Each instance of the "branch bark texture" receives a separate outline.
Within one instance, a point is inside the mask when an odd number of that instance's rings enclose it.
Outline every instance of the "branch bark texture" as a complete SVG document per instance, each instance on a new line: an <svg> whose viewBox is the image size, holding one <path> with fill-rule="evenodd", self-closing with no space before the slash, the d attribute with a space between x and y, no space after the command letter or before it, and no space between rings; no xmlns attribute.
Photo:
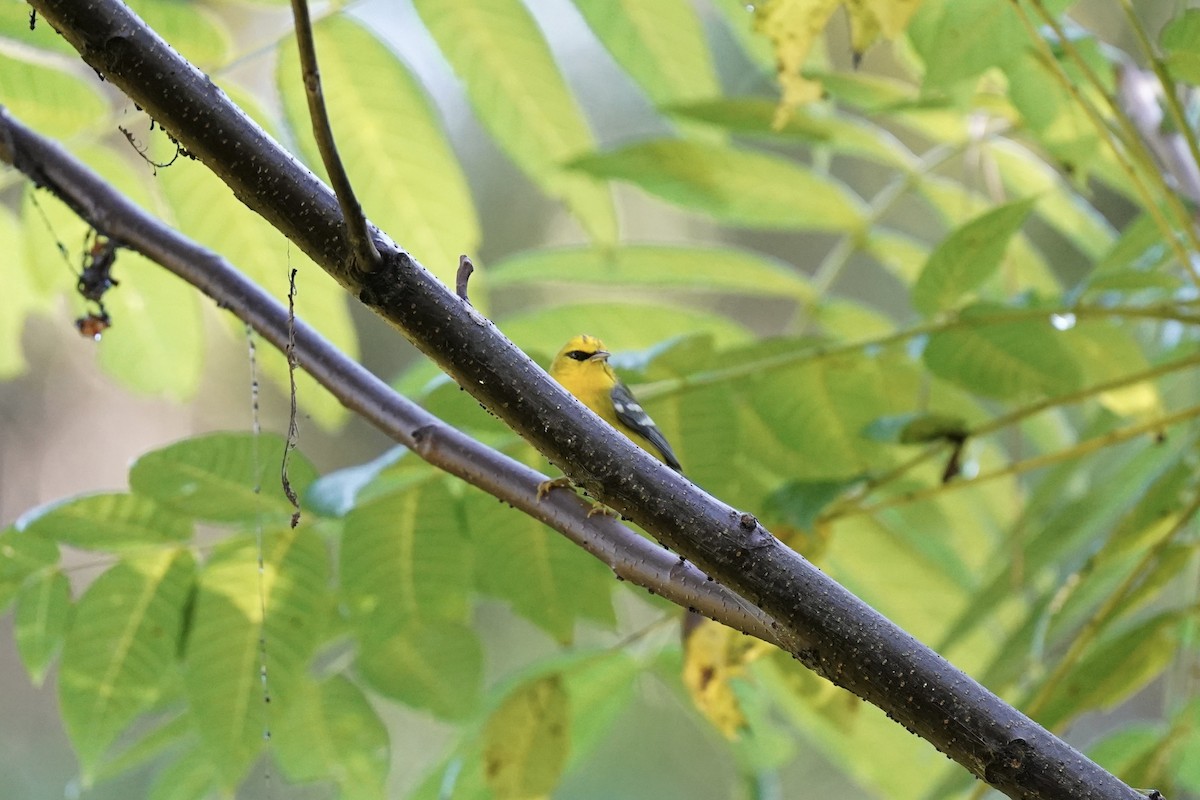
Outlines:
<svg viewBox="0 0 1200 800"><path fill-rule="evenodd" d="M1015 798L1138 798L1142 796L1009 705L849 593L771 535L749 514L716 500L658 462L574 400L488 322L380 234L375 241L385 263L365 276L354 272L337 201L331 192L266 136L219 91L116 0L30 0L44 18L57 28L102 76L118 86L224 180L244 203L267 218L367 305L390 322L474 396L597 498L630 518L775 620L778 641L806 666L885 710L892 718L1006 794Z"/></svg>
<svg viewBox="0 0 1200 800"><path fill-rule="evenodd" d="M694 566L656 545L607 515L588 516L592 506L570 492L557 492L540 501L537 488L547 477L462 433L399 394L357 362L351 360L300 319L289 320L289 311L217 254L202 247L139 208L60 147L24 126L0 105L0 160L13 164L35 182L53 192L97 230L154 261L192 285L243 320L281 352L291 344L297 363L351 410L431 464L499 498L553 528L609 566L617 576L750 635L777 644L769 617L711 579Z"/></svg>

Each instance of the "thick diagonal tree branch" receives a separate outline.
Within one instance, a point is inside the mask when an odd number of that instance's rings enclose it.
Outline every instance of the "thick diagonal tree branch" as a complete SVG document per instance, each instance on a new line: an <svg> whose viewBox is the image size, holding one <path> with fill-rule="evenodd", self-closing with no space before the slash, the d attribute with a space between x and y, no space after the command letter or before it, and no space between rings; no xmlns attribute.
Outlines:
<svg viewBox="0 0 1200 800"><path fill-rule="evenodd" d="M588 516L592 506L570 492L556 492L539 501L538 488L546 476L469 437L400 395L359 364L348 358L302 320L289 321L289 311L217 254L197 244L143 211L60 147L24 126L0 105L0 161L11 163L36 183L53 193L102 234L144 255L191 284L245 322L278 349L283 350L293 335L296 362L347 407L431 464L503 500L553 528L609 566L617 576L739 630L774 644L776 640L767 616L687 563L606 515Z"/></svg>
<svg viewBox="0 0 1200 800"><path fill-rule="evenodd" d="M491 411L524 436L574 480L775 619L779 641L808 667L885 710L891 717L1009 796L1027 798L1139 798L1139 794L1006 703L849 593L771 535L750 515L716 500L658 462L574 400L489 323L391 243L377 240L384 266L366 275L354 275L337 202L331 192L269 139L206 78L175 53L117 0L30 0L44 18L56 27L103 77L118 86L224 180L242 201L269 220L375 312L389 321Z"/></svg>

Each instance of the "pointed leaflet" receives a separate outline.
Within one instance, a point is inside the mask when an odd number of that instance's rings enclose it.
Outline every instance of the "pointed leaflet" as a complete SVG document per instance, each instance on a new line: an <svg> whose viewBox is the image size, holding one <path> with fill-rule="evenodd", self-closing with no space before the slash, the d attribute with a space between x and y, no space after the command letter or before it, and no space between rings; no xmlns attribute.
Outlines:
<svg viewBox="0 0 1200 800"><path fill-rule="evenodd" d="M1082 377L1077 358L1069 347L1069 338L1051 326L1048 312L1045 319L1003 319L1003 310L996 306L980 305L963 310L960 325L931 334L923 355L926 366L935 374L980 395L1004 398L1067 393L1077 388Z"/></svg>
<svg viewBox="0 0 1200 800"><path fill-rule="evenodd" d="M444 282L452 285L460 253L476 251L481 234L466 180L428 97L399 59L373 35L345 16L331 16L316 24L313 31L319 60L321 80L339 154L366 215ZM311 135L311 123L294 37L288 37L279 54L278 81L288 119L310 164L322 164Z"/></svg>
<svg viewBox="0 0 1200 800"><path fill-rule="evenodd" d="M80 548L108 551L186 541L193 532L191 520L167 510L147 497L132 494L112 493L80 497L52 507L29 522L26 528L33 534Z"/></svg>
<svg viewBox="0 0 1200 800"><path fill-rule="evenodd" d="M219 522L258 521L290 517L293 508L284 494L278 478L285 440L275 434L215 433L184 440L141 456L130 470L129 482L134 493L145 496L176 512L201 519ZM315 467L295 450L289 460L289 480L294 491L300 496L316 477Z"/></svg>
<svg viewBox="0 0 1200 800"><path fill-rule="evenodd" d="M103 98L96 90L94 83L86 82L62 70L39 65L0 54L0 97L14 116L43 135L58 139L69 139L100 123L108 109ZM13 10L10 6L6 13L11 14Z"/></svg>
<svg viewBox="0 0 1200 800"><path fill-rule="evenodd" d="M575 6L616 61L645 91L655 104L716 96L720 90L703 28L691 3L686 0L576 0Z"/></svg>
<svg viewBox="0 0 1200 800"><path fill-rule="evenodd" d="M912 376L890 367L883 359L859 356L812 358L792 365L763 371L745 383L749 394L747 411L757 416L766 426L770 434L797 459L796 472L790 477L801 480L823 480L852 478L870 470L885 451L884 446L863 437L861 432L874 419L899 410L905 396L904 386L913 382Z"/></svg>
<svg viewBox="0 0 1200 800"><path fill-rule="evenodd" d="M569 285L594 284L627 287L640 287L787 297L806 301L812 299L810 284L803 274L785 263L751 251L731 248L635 245L610 248L575 247L538 249L519 253L489 267L489 286L494 289L514 286L523 290L527 285L540 283Z"/></svg>
<svg viewBox="0 0 1200 800"><path fill-rule="evenodd" d="M662 110L673 117L717 127L728 132L769 141L800 143L910 171L918 168L918 159L891 133L882 127L817 106L809 106L795 110L781 127L774 124L778 104L765 98L738 97L701 100L693 103L673 105Z"/></svg>
<svg viewBox="0 0 1200 800"><path fill-rule="evenodd" d="M584 176L569 174L561 169L563 163L594 148L594 141L581 112L560 73L536 24L519 0L415 0L416 7L428 29L464 85L475 112L501 148L549 194L562 198L594 240L611 243L616 237L616 219L611 194L603 185Z"/></svg>
<svg viewBox="0 0 1200 800"><path fill-rule="evenodd" d="M352 358L358 354L357 336L348 310L345 290L269 223L239 202L228 187L200 163L181 158L171 169L160 170L157 179L178 228L187 235L219 253L261 287L286 305L290 269L297 269L296 315L316 328L342 352ZM304 371L296 371L299 406L326 428L339 424L346 416L345 408ZM286 391L289 377L285 358L272 348L260 347L257 352L258 368ZM225 87L243 108L260 121L263 116L243 94ZM246 347L243 323L228 316L242 354Z"/></svg>
<svg viewBox="0 0 1200 800"><path fill-rule="evenodd" d="M998 207L979 216L957 229L944 239L930 255L913 288L913 304L924 314L929 315L953 306L962 296L983 284L999 267L1009 241L1021 227L1036 201L1036 198L1027 198Z"/></svg>
<svg viewBox="0 0 1200 800"><path fill-rule="evenodd" d="M376 690L415 708L426 709L444 719L461 719L470 715L478 705L483 677L483 652L477 634L466 626L442 620L430 623L413 622L393 632L377 635L366 635L360 640L357 667L365 680Z"/></svg>
<svg viewBox="0 0 1200 800"><path fill-rule="evenodd" d="M174 683L176 654L186 599L192 586L194 560L187 550L167 549L151 554L123 559L98 578L79 599L63 648L59 678L59 699L66 728L75 748L85 777L91 773L106 750L135 717L154 706Z"/></svg>
<svg viewBox="0 0 1200 800"><path fill-rule="evenodd" d="M506 698L488 720L483 736L485 778L497 800L515 800L549 795L560 779L568 754L570 717L569 698L560 675L552 674L521 685Z"/></svg>
<svg viewBox="0 0 1200 800"><path fill-rule="evenodd" d="M40 570L57 563L59 559L59 550L55 543L10 526L0 532L0 613L4 610L17 594L24 582Z"/></svg>
<svg viewBox="0 0 1200 800"><path fill-rule="evenodd" d="M274 716L271 737L274 756L284 773L293 782L331 781L339 787L344 800L383 800L390 755L388 731L360 688L343 677L335 676L318 683L307 678L297 684L294 696L282 714Z"/></svg>
<svg viewBox="0 0 1200 800"><path fill-rule="evenodd" d="M758 152L685 140L661 139L638 143L610 153L585 156L574 161L572 167L595 177L628 181L647 192L690 211L701 213L727 224L764 229L857 231L864 222L864 207L860 199L838 181L819 174L794 161Z"/></svg>
<svg viewBox="0 0 1200 800"><path fill-rule="evenodd" d="M18 598L15 615L15 637L18 651L34 683L40 686L49 667L62 642L71 610L70 588L67 577L58 569L44 573L39 579L25 585Z"/></svg>
<svg viewBox="0 0 1200 800"><path fill-rule="evenodd" d="M1135 621L1121 633L1110 637L1092 647L1059 684L1050 701L1037 715L1052 730L1086 711L1112 708L1159 675L1176 659L1179 640L1191 612L1168 611L1150 618Z"/></svg>
<svg viewBox="0 0 1200 800"><path fill-rule="evenodd" d="M467 621L469 608L468 597L472 577L471 553L459 507L442 480L433 478L356 507L345 519L340 557L340 572L343 594L352 619L373 636L382 636L417 618L435 624L440 620Z"/></svg>
<svg viewBox="0 0 1200 800"><path fill-rule="evenodd" d="M571 641L577 619L582 616L609 626L615 621L610 599L614 581L608 568L581 549L535 520L496 503L494 498L472 489L465 496L465 509L476 548L476 582L481 591L510 602L516 611L563 642Z"/></svg>
<svg viewBox="0 0 1200 800"><path fill-rule="evenodd" d="M265 641L267 689L273 705L285 709L293 702L292 687L304 674L333 608L328 559L324 544L309 526L264 533L262 545L263 571L259 572L256 538L245 533L226 540L217 547L201 571L185 649L183 675L189 713L207 757L216 768L225 787L235 787L262 746L266 720L260 655ZM267 611L263 622L263 601Z"/></svg>

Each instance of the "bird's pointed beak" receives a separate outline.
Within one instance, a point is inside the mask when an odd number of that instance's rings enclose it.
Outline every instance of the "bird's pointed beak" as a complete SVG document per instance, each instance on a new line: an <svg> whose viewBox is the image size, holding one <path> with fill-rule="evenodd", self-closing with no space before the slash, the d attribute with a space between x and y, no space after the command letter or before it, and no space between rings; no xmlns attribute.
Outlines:
<svg viewBox="0 0 1200 800"><path fill-rule="evenodd" d="M588 358L588 361L606 361L611 355L610 351L603 350L599 350Z"/></svg>

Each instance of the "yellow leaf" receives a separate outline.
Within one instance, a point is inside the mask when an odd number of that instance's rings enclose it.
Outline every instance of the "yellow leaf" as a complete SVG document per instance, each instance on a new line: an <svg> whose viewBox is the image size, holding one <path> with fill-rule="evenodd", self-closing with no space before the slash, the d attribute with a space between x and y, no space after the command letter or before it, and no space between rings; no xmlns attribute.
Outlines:
<svg viewBox="0 0 1200 800"><path fill-rule="evenodd" d="M770 646L710 620L705 619L686 636L682 679L697 709L728 739L735 740L747 723L732 685L732 681L744 675L746 665L770 650Z"/></svg>
<svg viewBox="0 0 1200 800"><path fill-rule="evenodd" d="M755 6L755 29L770 40L776 56L777 73L782 95L773 125L777 130L783 126L797 106L819 99L823 91L820 83L801 76L801 71L817 37L824 31L831 16L843 0L767 0ZM922 0L845 0L851 31L852 46L856 59L880 37L891 39L903 32Z"/></svg>
<svg viewBox="0 0 1200 800"><path fill-rule="evenodd" d="M484 760L486 781L494 796L500 800L519 800L548 797L559 781L568 756L570 715L568 706L569 700L560 675L553 674L522 685L512 692L488 720L484 733Z"/></svg>

